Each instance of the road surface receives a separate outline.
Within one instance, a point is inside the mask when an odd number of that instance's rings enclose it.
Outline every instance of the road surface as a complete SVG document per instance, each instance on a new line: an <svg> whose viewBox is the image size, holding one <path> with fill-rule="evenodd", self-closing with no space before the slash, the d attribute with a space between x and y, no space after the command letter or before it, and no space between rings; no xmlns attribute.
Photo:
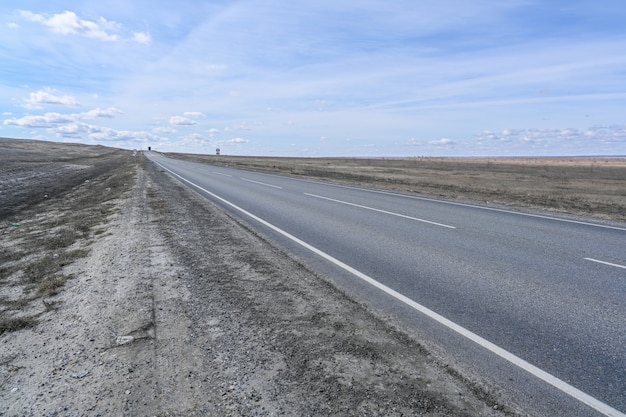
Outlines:
<svg viewBox="0 0 626 417"><path fill-rule="evenodd" d="M266 174L169 159L153 152L145 155L176 178L224 208L279 245L296 254L320 272L332 278L338 287L388 316L457 368L512 398L535 415L625 416L626 400L626 224L576 218L565 218L537 212L524 212Z"/></svg>

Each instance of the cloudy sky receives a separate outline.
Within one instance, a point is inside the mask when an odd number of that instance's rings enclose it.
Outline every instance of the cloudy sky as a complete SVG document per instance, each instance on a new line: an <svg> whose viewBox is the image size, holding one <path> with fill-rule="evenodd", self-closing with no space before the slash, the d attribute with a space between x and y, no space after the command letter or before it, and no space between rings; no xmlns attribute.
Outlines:
<svg viewBox="0 0 626 417"><path fill-rule="evenodd" d="M218 146L224 154L300 156L399 156L626 155L626 10L623 0L314 0L185 0L31 1L3 0L0 4L0 136L100 144L117 147L203 153L213 153Z"/></svg>

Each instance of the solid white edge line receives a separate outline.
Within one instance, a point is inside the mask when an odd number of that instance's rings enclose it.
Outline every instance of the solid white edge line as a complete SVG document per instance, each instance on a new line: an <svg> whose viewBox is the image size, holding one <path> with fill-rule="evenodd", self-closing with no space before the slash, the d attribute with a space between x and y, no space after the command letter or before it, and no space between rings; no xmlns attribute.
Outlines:
<svg viewBox="0 0 626 417"><path fill-rule="evenodd" d="M591 258L583 258L586 260L594 262L619 268L626 269L626 266L612 263L595 259Z"/></svg>
<svg viewBox="0 0 626 417"><path fill-rule="evenodd" d="M427 220L405 215L384 210L374 208L357 204L334 199L313 194L307 193L302 193L305 195L338 203L352 206L373 211L391 215L399 217L405 218L416 221L452 229L456 229L456 227Z"/></svg>
<svg viewBox="0 0 626 417"><path fill-rule="evenodd" d="M265 183L245 178L242 177L241 180L257 184L261 185L278 189L282 189L282 187Z"/></svg>
<svg viewBox="0 0 626 417"><path fill-rule="evenodd" d="M157 163L168 172L216 199L269 228L334 264L409 306L479 345L531 374L608 417L626 417L626 414L621 412L585 393L554 376L533 365L446 318L390 288L324 252L240 207L175 173L162 165Z"/></svg>

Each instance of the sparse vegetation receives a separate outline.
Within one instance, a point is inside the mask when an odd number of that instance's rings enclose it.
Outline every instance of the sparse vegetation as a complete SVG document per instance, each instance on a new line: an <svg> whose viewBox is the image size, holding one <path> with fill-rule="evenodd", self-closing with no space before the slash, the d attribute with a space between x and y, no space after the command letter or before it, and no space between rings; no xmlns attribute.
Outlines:
<svg viewBox="0 0 626 417"><path fill-rule="evenodd" d="M48 276L39 281L37 286L38 292L41 296L51 297L58 294L59 290L66 282L71 277L66 275L56 275L52 276Z"/></svg>
<svg viewBox="0 0 626 417"><path fill-rule="evenodd" d="M115 201L132 188L140 157L133 157L130 152L101 147L85 147L80 145L64 147L64 152L30 152L31 141L0 141L0 177L3 181L2 197L6 199L0 219L0 333L9 332L31 327L37 322L37 317L44 312L51 311L55 301L45 300L58 294L71 276L63 272L64 267L88 254L90 240L93 236L102 234L104 230L95 227L106 223L117 210ZM18 182L12 181L17 171L21 177L33 178L33 184L23 181ZM59 144L37 143L38 147L54 149ZM88 164L80 169L75 168L79 161ZM39 160L43 155L48 159L45 163Z"/></svg>
<svg viewBox="0 0 626 417"><path fill-rule="evenodd" d="M9 332L31 327L35 325L37 319L33 316L22 316L24 317L10 318L0 318L0 335L6 332Z"/></svg>

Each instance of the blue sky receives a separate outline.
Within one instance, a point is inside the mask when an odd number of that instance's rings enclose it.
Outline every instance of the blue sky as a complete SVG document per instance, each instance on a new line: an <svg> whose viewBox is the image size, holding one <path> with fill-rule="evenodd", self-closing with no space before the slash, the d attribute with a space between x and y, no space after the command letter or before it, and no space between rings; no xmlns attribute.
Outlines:
<svg viewBox="0 0 626 417"><path fill-rule="evenodd" d="M86 143L129 148L202 153L213 153L218 146L224 154L296 156L473 156L626 155L626 11L623 0L568 1L554 0L466 0L256 1L125 0L99 1L5 1L0 2L0 136Z"/></svg>

